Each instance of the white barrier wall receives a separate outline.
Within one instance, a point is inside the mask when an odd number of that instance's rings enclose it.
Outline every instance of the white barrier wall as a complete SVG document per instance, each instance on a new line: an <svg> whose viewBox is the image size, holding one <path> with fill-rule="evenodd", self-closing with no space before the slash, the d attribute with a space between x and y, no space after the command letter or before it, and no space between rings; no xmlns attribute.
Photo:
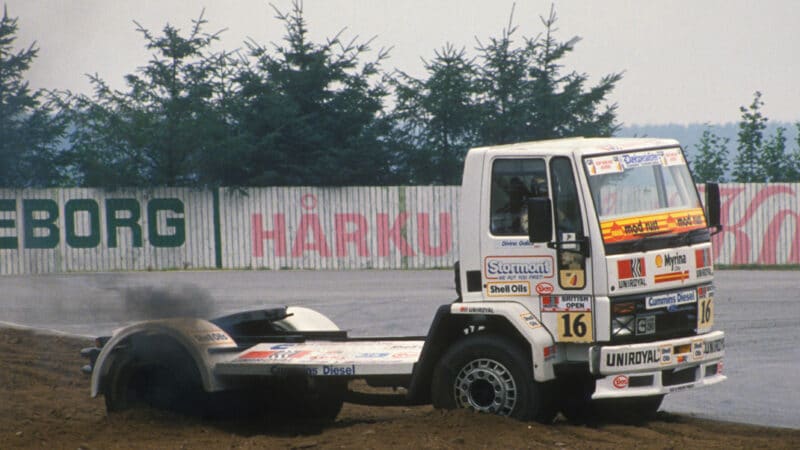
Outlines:
<svg viewBox="0 0 800 450"><path fill-rule="evenodd" d="M18 274L84 271L143 270L179 268L214 267L213 205L211 192L177 188L167 188L147 190L121 190L77 189L46 189L0 190L0 274Z"/></svg>
<svg viewBox="0 0 800 450"><path fill-rule="evenodd" d="M220 195L222 266L226 268L366 269L426 268L452 266L454 260L458 196L459 188L450 186L422 187L276 188L248 189L246 194L231 190L223 190Z"/></svg>
<svg viewBox="0 0 800 450"><path fill-rule="evenodd" d="M275 188L227 189L206 191L178 188L143 190L60 189L0 190L0 275L56 272L210 268L243 269L387 269L451 267L457 254L459 188L452 186L416 187ZM714 237L716 263L728 264L800 264L800 183L792 184L721 184L723 232Z"/></svg>

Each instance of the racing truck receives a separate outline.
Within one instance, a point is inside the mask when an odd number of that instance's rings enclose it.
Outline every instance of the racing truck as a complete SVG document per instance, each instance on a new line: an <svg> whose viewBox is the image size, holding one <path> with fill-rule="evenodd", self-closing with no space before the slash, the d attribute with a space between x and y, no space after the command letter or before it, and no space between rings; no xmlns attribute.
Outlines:
<svg viewBox="0 0 800 450"><path fill-rule="evenodd" d="M91 362L82 369L91 375L91 396L103 395L109 412L142 404L201 412L211 399L236 398L241 410L270 410L314 419L335 419L345 401L373 404L428 404L445 409L462 408L548 423L560 412L569 418L579 418L603 404L636 417L653 416L667 393L697 389L723 382L724 332L714 329L713 249L710 237L721 229L718 185L705 184L703 204L678 141L646 138L571 138L473 148L465 156L459 215L458 261L455 265L456 299L438 307L426 337L355 338L317 311L297 306L244 311L213 318L186 317L140 322L121 328L81 352ZM361 392L352 389L358 384L390 389Z"/></svg>

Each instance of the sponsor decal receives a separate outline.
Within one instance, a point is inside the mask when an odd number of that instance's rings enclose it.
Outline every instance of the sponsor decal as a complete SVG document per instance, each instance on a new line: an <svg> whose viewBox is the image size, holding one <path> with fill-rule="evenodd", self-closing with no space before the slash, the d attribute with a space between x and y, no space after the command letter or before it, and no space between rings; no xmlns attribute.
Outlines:
<svg viewBox="0 0 800 450"><path fill-rule="evenodd" d="M528 312L529 313L524 313L520 314L520 318L531 328L533 329L538 328L542 326L541 324L536 318L533 314Z"/></svg>
<svg viewBox="0 0 800 450"><path fill-rule="evenodd" d="M356 374L356 369L355 365L347 366L345 367L324 365L322 368L322 375L327 376L350 376Z"/></svg>
<svg viewBox="0 0 800 450"><path fill-rule="evenodd" d="M560 270L559 273L560 282L561 286L567 289L574 288L579 289L586 285L584 279L585 275L583 270Z"/></svg>
<svg viewBox="0 0 800 450"><path fill-rule="evenodd" d="M644 258L635 258L633 259L623 260L617 261L618 277L618 288L623 289L637 287L646 287L646 268Z"/></svg>
<svg viewBox="0 0 800 450"><path fill-rule="evenodd" d="M619 173L623 172L623 168L619 160L619 156L606 156L604 157L587 158L585 163L590 176L601 175L611 173Z"/></svg>
<svg viewBox="0 0 800 450"><path fill-rule="evenodd" d="M541 282L536 285L536 290L537 294L542 295L549 294L553 292L554 288L552 284L548 282Z"/></svg>
<svg viewBox="0 0 800 450"><path fill-rule="evenodd" d="M694 303L697 301L696 290L686 290L688 291L671 292L671 293L645 297L645 303L646 309L665 308L678 305Z"/></svg>
<svg viewBox="0 0 800 450"><path fill-rule="evenodd" d="M302 357L310 353L309 351L280 351L271 350L267 351L253 351L246 353L237 359L250 360L274 360L293 359Z"/></svg>
<svg viewBox="0 0 800 450"><path fill-rule="evenodd" d="M543 354L545 361L547 361L555 358L557 354L557 348L554 344L553 346L548 346L543 348Z"/></svg>
<svg viewBox="0 0 800 450"><path fill-rule="evenodd" d="M617 375L613 380L613 384L614 388L619 389L623 389L627 388L629 383L629 379L628 376L624 375Z"/></svg>
<svg viewBox="0 0 800 450"><path fill-rule="evenodd" d="M678 149L669 149L662 152L662 163L666 166L685 165L685 161L682 152Z"/></svg>
<svg viewBox="0 0 800 450"><path fill-rule="evenodd" d="M591 311L592 297L590 296L578 295L563 295L559 296L541 296L541 306L542 312L556 312Z"/></svg>
<svg viewBox="0 0 800 450"><path fill-rule="evenodd" d="M645 335L654 334L656 331L656 318L653 314L648 316L640 316L636 318L636 327L635 331L637 336L641 335Z"/></svg>
<svg viewBox="0 0 800 450"><path fill-rule="evenodd" d="M609 367L621 367L661 363L661 352L656 349L650 349L648 350L644 350L616 353L610 353L606 355L606 365Z"/></svg>
<svg viewBox="0 0 800 450"><path fill-rule="evenodd" d="M711 248L706 248L704 249L699 249L695 250L695 255L696 277L700 278L705 277L709 277L713 275L713 264L711 260Z"/></svg>
<svg viewBox="0 0 800 450"><path fill-rule="evenodd" d="M233 342L231 338L226 334L221 332L209 332L205 333L199 333L192 335L196 342L207 345L212 346L217 345L221 345Z"/></svg>
<svg viewBox="0 0 800 450"><path fill-rule="evenodd" d="M554 260L552 256L546 255L540 256L505 257L497 256L490 256L485 259L485 265L484 269L487 280L523 281L524 280L540 280L544 278L552 278L554 275Z"/></svg>
<svg viewBox="0 0 800 450"><path fill-rule="evenodd" d="M661 359L661 363L662 365L666 365L672 363L672 354L673 350L671 346L667 345L660 347Z"/></svg>
<svg viewBox="0 0 800 450"><path fill-rule="evenodd" d="M693 357L695 360L699 360L703 359L704 355L704 345L702 340L694 340L696 341L692 341L692 353Z"/></svg>
<svg viewBox="0 0 800 450"><path fill-rule="evenodd" d="M687 259L686 255L682 254L671 254L667 253L662 255L656 255L655 261L657 268L667 267L671 270L677 270L687 263Z"/></svg>
<svg viewBox="0 0 800 450"><path fill-rule="evenodd" d="M689 278L689 273L688 269L683 271L679 271L662 274L658 274L654 276L654 283L662 283L676 281L680 281L685 280Z"/></svg>
<svg viewBox="0 0 800 450"><path fill-rule="evenodd" d="M614 243L637 239L655 232L668 232L681 233L700 228L705 228L705 217L701 207L687 210L633 217L622 219L614 219L601 222L601 227L604 243Z"/></svg>
<svg viewBox="0 0 800 450"><path fill-rule="evenodd" d="M526 281L520 282L487 282L486 289L487 296L527 296L531 295L530 282Z"/></svg>
<svg viewBox="0 0 800 450"><path fill-rule="evenodd" d="M642 153L628 154L621 155L621 161L624 169L630 169L634 168L658 165L662 165L661 152L640 152Z"/></svg>
<svg viewBox="0 0 800 450"><path fill-rule="evenodd" d="M459 308L459 312L464 313L471 313L490 314L494 313L493 308L487 307L466 306L462 306Z"/></svg>
<svg viewBox="0 0 800 450"><path fill-rule="evenodd" d="M498 247L501 248L511 248L528 247L532 247L533 243L528 239L523 239L521 240L500 240Z"/></svg>
<svg viewBox="0 0 800 450"><path fill-rule="evenodd" d="M724 339L719 339L712 341L708 341L704 343L704 354L709 354L721 352L723 351L725 347L724 343Z"/></svg>

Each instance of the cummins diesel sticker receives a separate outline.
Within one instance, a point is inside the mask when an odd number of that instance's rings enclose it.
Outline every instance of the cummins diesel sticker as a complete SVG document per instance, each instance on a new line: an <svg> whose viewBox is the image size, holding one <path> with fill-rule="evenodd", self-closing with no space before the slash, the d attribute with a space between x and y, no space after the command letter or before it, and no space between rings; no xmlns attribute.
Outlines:
<svg viewBox="0 0 800 450"><path fill-rule="evenodd" d="M688 290L686 291L682 291L665 294L646 297L646 301L645 303L646 309L667 308L671 306L675 306L685 304L695 303L697 299L696 292L695 290Z"/></svg>
<svg viewBox="0 0 800 450"><path fill-rule="evenodd" d="M508 281L539 280L546 278L552 278L554 275L554 257L543 255L541 256L528 256L512 257L490 256L485 259L484 271L487 280Z"/></svg>

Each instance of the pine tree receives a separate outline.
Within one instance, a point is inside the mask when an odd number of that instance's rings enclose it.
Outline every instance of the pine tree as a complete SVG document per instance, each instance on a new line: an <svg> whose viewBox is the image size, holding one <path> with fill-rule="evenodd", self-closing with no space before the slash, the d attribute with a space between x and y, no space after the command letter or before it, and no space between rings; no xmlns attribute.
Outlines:
<svg viewBox="0 0 800 450"><path fill-rule="evenodd" d="M18 27L17 18L11 18L5 6L3 16L0 22L0 187L36 187L56 185L63 179L56 161L58 157L58 145L64 130L63 124L53 112L52 96L46 100L44 91L31 91L29 84L24 78L24 74L30 67L38 52L35 43L20 51L14 52L14 44Z"/></svg>
<svg viewBox="0 0 800 450"><path fill-rule="evenodd" d="M703 132L699 142L696 146L698 153L692 165L692 170L696 181L701 183L708 182L725 182L725 175L728 170L728 146L730 139L719 137L707 127Z"/></svg>
<svg viewBox="0 0 800 450"><path fill-rule="evenodd" d="M785 135L786 128L778 127L775 135L769 137L763 145L763 155L761 159L761 166L765 177L765 181L770 182L782 182L793 181L792 167L791 162L786 153L786 143L787 139Z"/></svg>
<svg viewBox="0 0 800 450"><path fill-rule="evenodd" d="M767 180L760 160L763 155L763 133L766 127L767 118L763 116L760 110L763 105L760 92L756 91L752 103L747 107L739 107L742 117L739 123L737 153L733 169L733 177L735 182L763 182Z"/></svg>

